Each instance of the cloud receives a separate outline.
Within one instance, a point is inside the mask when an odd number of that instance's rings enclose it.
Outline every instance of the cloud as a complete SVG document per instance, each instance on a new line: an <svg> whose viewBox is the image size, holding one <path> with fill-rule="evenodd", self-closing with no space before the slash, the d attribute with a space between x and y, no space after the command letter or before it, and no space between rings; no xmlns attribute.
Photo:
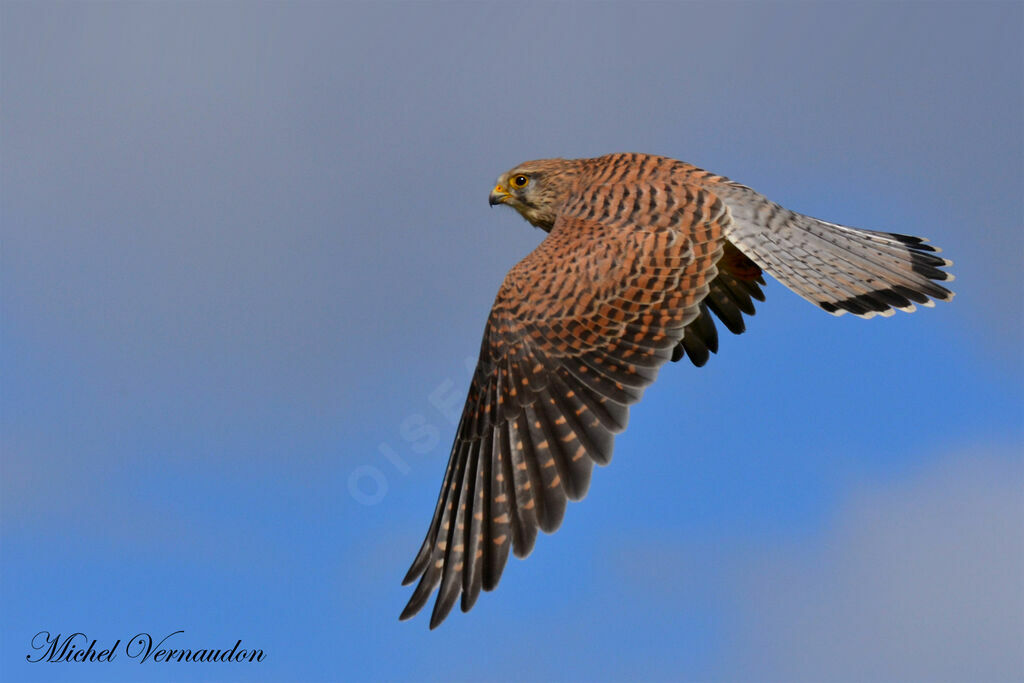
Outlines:
<svg viewBox="0 0 1024 683"><path fill-rule="evenodd" d="M795 681L1007 681L1024 679L1024 468L1019 457L1002 457L997 453L980 449L947 460L907 481L854 493L821 543L770 554L747 566L739 578L748 627L732 678Z"/></svg>
<svg viewBox="0 0 1024 683"><path fill-rule="evenodd" d="M849 681L1024 681L1024 461L1021 448L977 447L930 459L913 472L880 481L881 475L845 488L831 514L808 514L802 532L789 525L773 531L752 517L737 526L722 522L709 534L700 530L683 533L681 542L666 542L666 532L639 528L608 546L610 578L636 610L666 615L673 639L685 644L701 637L677 626L681 619L717 614L702 627L713 631L716 644L703 661L685 662L670 650L659 655L658 677L709 680L838 683Z"/></svg>

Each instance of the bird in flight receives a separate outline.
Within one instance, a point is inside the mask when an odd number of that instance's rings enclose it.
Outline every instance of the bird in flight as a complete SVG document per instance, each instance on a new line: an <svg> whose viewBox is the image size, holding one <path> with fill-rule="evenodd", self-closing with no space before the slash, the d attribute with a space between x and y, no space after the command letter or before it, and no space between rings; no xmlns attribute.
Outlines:
<svg viewBox="0 0 1024 683"><path fill-rule="evenodd" d="M520 558L531 553L539 529L549 533L559 528L568 502L586 495L594 463L606 466L612 457L613 435L626 429L629 405L638 401L663 364L686 357L701 367L718 348L715 318L736 335L745 330L743 315L754 315L754 300L763 301L764 271L827 313L868 318L951 300L954 294L938 283L954 280L942 267L952 265L922 238L853 228L820 220L785 209L752 189L678 160L645 154L613 154L591 159L551 159L526 162L501 175L489 197L490 205L505 204L548 234L541 244L510 270L500 288L486 324L481 349L430 527L402 584L419 581L400 619L415 616L439 585L430 624L432 630L445 619L460 596L462 612L471 608L482 591L496 588L511 551Z"/></svg>

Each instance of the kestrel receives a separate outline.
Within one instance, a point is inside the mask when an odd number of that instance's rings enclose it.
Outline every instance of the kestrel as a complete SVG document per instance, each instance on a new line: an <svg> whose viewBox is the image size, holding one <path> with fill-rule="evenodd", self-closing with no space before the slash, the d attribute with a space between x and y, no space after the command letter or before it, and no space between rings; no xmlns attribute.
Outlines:
<svg viewBox="0 0 1024 683"><path fill-rule="evenodd" d="M402 584L420 580L400 618L416 615L440 583L429 627L442 623L461 594L461 610L470 610L482 590L495 589L511 551L521 558L532 552L538 529L551 533L561 524L567 502L586 495L594 462L606 466L612 457L613 435L627 427L628 406L638 401L663 364L687 356L699 367L718 349L713 313L733 334L745 331L743 314L754 315L753 300L762 301L763 271L831 315L885 316L952 299L953 293L936 283L954 279L940 268L951 265L921 238L841 226L787 210L749 188L675 159L641 154L614 154L591 159L551 159L525 162L499 177L488 201L510 206L547 235L538 247L510 270L499 291L485 327L480 354L428 533Z"/></svg>

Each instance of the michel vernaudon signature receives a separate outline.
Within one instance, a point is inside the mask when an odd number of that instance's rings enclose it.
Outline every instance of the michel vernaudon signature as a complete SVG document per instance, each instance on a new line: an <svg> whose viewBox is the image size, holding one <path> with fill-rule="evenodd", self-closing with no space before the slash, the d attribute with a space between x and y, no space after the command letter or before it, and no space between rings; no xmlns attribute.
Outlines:
<svg viewBox="0 0 1024 683"><path fill-rule="evenodd" d="M91 640L84 634L79 632L64 636L59 633L51 635L49 631L40 631L31 639L31 646L35 652L26 655L26 660L31 663L44 662L112 662L121 654L140 663L149 661L158 662L261 662L265 657L263 649L243 649L240 638L231 649L205 648L196 649L173 647L167 642L185 631L178 630L157 641L148 633L139 633L128 639L122 648L120 638L108 647L99 648L95 639Z"/></svg>

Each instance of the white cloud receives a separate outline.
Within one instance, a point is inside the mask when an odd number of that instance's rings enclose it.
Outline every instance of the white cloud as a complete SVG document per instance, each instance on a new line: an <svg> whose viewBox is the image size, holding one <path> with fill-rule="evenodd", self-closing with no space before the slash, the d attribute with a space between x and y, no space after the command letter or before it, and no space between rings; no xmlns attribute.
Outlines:
<svg viewBox="0 0 1024 683"><path fill-rule="evenodd" d="M1024 468L1019 457L978 450L948 460L901 483L855 492L822 543L770 554L740 572L748 630L730 676L746 680L815 681L1001 681L1024 680Z"/></svg>

